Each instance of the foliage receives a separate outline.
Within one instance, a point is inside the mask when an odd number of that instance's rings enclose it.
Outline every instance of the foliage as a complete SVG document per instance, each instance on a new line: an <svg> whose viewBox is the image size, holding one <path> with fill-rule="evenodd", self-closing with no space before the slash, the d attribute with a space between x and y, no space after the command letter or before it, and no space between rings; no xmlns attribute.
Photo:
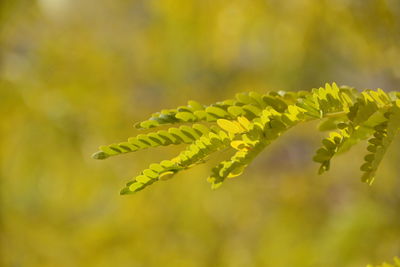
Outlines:
<svg viewBox="0 0 400 267"><path fill-rule="evenodd" d="M369 265L366 267L400 267L400 259L396 257L395 259L394 257L394 264L386 263L386 262L382 264L373 266L374 265Z"/></svg>
<svg viewBox="0 0 400 267"><path fill-rule="evenodd" d="M331 169L322 176L315 175L319 165L310 160L325 134L314 130L318 121L302 124L283 135L255 159L240 179L228 179L229 184L213 192L201 178L209 175L209 169L228 156L222 150L212 154L207 163L177 174L170 182L159 182L133 197L120 198L115 192L150 163L174 157L188 144L164 146L98 161L87 158L98 145L112 143L147 131L136 132L130 122L142 120L161 107L173 108L192 98L207 105L244 91L255 91L262 94L267 90L281 89L290 92L313 88L330 81L362 88L381 88L400 91L400 0L345 0L331 1L309 0L200 1L182 0L167 1L145 0L126 1L104 0L69 1L65 0L0 0L0 93L1 99L0 144L0 266L56 267L85 266L185 266L190 267L213 266L229 267L252 266L295 266L354 267L389 260L400 251L399 175L400 139L396 138L380 167L373 187L363 186L357 181L365 147L363 141L348 152L333 158Z"/></svg>
<svg viewBox="0 0 400 267"><path fill-rule="evenodd" d="M155 113L147 120L135 125L140 129L150 129L163 125L187 123L195 123L191 127L184 125L178 128L174 127L129 138L127 142L117 143L100 147L100 151L92 155L96 159L103 159L113 156L158 146L167 146L173 144L191 144L176 157L152 164L126 185L120 194L130 194L141 190L157 181L171 178L174 174L205 162L211 153L228 149L233 152L231 158L223 161L213 168L208 179L214 189L219 187L225 179L239 176L243 171L262 150L291 128L299 124L314 120L323 120L320 129L330 129L329 137L322 140L322 147L317 150L313 159L320 164L319 174L329 170L331 160L336 154L362 140L369 138L368 153L364 158L366 162L360 167L363 172L362 181L372 185L379 165L400 127L400 94L395 92L387 93L380 89L359 92L353 88L343 86L339 87L334 83L311 91L289 92L273 92L263 95L254 92L237 94L235 99L231 99L206 106L190 100L188 105Z"/></svg>

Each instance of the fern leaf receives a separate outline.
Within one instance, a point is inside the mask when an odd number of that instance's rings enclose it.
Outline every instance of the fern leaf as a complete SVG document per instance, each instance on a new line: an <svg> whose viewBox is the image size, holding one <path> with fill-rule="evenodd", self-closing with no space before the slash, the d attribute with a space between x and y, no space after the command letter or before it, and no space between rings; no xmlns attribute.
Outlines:
<svg viewBox="0 0 400 267"><path fill-rule="evenodd" d="M362 177L362 181L367 183L372 184L375 178L376 172L386 152L397 133L400 127L400 107L394 106L390 111L386 113L387 121L384 122L374 127L375 132L372 138L368 140L369 144L368 148L367 148L370 153L364 157L365 163L361 167L361 169L364 173Z"/></svg>
<svg viewBox="0 0 400 267"><path fill-rule="evenodd" d="M166 146L173 144L177 145L180 144L189 144L195 142L199 138L204 135L208 134L211 130L207 126L200 124L195 124L191 127L187 126L182 126L178 128L171 128L167 131L163 130L146 134L140 134L135 137L128 138L128 142L117 143L109 145L99 147L100 151L93 154L92 157L96 159L105 159L111 156L133 152L140 150L146 149L151 147Z"/></svg>
<svg viewBox="0 0 400 267"><path fill-rule="evenodd" d="M342 122L340 132L331 132L328 138L323 139L322 143L324 147L317 149L315 157L314 155L313 160L321 164L319 170L319 174L329 170L330 166L331 160L334 156L336 154L349 138L353 129L351 125L343 123Z"/></svg>
<svg viewBox="0 0 400 267"><path fill-rule="evenodd" d="M293 103L298 99L296 98L305 92L299 93L271 92L265 95L261 95L254 92L237 94L235 99L227 100L206 106L194 101L189 101L187 106L182 106L175 109L165 110L155 113L147 120L140 122L135 125L137 129L147 129L166 124L184 123L191 122L215 122L219 119L235 119L240 116L244 116L251 120L259 115L262 110L263 109L268 106L280 112L284 112L288 105Z"/></svg>
<svg viewBox="0 0 400 267"><path fill-rule="evenodd" d="M190 145L176 157L170 160L162 162L158 164L151 164L149 168L142 171L141 174L134 178L131 182L127 183L126 187L122 189L121 194L130 194L141 190L159 180L165 180L173 177L176 173L190 168L201 163L204 163L206 158L212 153L228 146L231 140L225 132L221 130L217 133L211 132L202 136L192 144Z"/></svg>
<svg viewBox="0 0 400 267"><path fill-rule="evenodd" d="M369 139L368 153L361 168L363 172L362 180L371 184L384 155L400 128L400 93L396 92L387 93L380 89L359 92L353 88L345 86L340 87L333 83L307 91L292 92L274 91L263 95L254 92L237 94L234 99L230 99L206 106L194 101L189 101L187 105L154 113L149 119L137 124L139 129L147 129L167 124L186 123L195 123L191 126L185 125L138 135L130 138L125 142L103 146L92 156L97 159L103 159L116 155L123 154L153 147L184 144L189 145L175 158L152 164L126 185L120 194L129 194L142 190L156 181L169 179L179 172L205 162L209 155L223 149L234 150L233 156L214 167L208 181L212 183L212 188L218 188L228 178L240 175L243 171L262 150L291 128L299 124L314 120L322 121L319 130L330 130L329 136L322 141L322 147L318 149L313 159L320 164L319 174L329 170L332 157L349 149L353 145L364 139ZM200 123L206 122L207 126Z"/></svg>

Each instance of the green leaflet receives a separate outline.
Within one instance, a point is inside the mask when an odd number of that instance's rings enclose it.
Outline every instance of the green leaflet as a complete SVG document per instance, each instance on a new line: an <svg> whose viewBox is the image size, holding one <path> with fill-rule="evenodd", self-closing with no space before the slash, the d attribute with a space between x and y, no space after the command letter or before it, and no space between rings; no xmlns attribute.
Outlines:
<svg viewBox="0 0 400 267"><path fill-rule="evenodd" d="M236 134L241 133L246 131L247 130L243 127L242 127L240 123L235 121L231 121L223 119L219 119L217 122L218 126L224 130L232 134Z"/></svg>
<svg viewBox="0 0 400 267"><path fill-rule="evenodd" d="M313 159L320 164L319 174L329 170L331 159L339 153L346 151L361 140L369 139L368 153L361 168L363 172L362 180L371 184L384 155L400 128L400 94L395 92L387 93L380 89L359 91L345 86L340 87L333 83L309 91L287 92L280 91L261 94L253 92L237 94L234 99L230 99L206 106L194 101L189 101L187 105L154 113L149 119L135 125L141 129L150 129L161 125L181 123L192 124L139 134L125 142L117 143L100 147L100 151L93 154L93 158L100 159L153 147L184 144L188 145L177 157L152 164L126 185L120 194L130 194L141 190L157 181L170 179L177 173L205 162L209 155L221 150L232 150L232 156L214 167L208 180L212 184L212 188L218 188L227 178L239 176L258 154L267 146L291 128L301 123L316 120L323 121L318 128L322 131L330 131L329 136L322 141L322 147L318 149ZM206 125L195 122L205 122Z"/></svg>

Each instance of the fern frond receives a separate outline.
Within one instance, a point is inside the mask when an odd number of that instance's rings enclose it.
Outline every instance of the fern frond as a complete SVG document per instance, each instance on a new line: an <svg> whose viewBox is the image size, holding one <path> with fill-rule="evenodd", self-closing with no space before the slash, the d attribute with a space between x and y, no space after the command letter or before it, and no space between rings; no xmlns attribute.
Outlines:
<svg viewBox="0 0 400 267"><path fill-rule="evenodd" d="M204 125L200 124L194 124L192 127L184 126L177 128L171 128L167 131L163 130L146 134L140 134L135 137L129 138L127 142L117 143L112 144L98 147L101 150L93 154L92 157L96 159L105 159L111 156L132 152L149 148L151 147L166 146L173 144L175 145L182 144L189 144L194 142L200 137L209 133L211 129Z"/></svg>
<svg viewBox="0 0 400 267"><path fill-rule="evenodd" d="M322 141L322 147L318 149L313 159L320 164L319 174L329 170L331 160L336 154L350 149L352 145L369 138L368 153L365 157L365 162L361 168L364 173L361 179L371 185L385 153L398 132L400 127L400 93L396 92L387 93L380 89L358 92L356 89L344 86L339 87L334 83L310 91L288 92L279 91L262 95L254 92L237 94L235 98L206 106L194 101L189 101L187 105L153 114L150 119L136 124L139 129L147 129L166 124L187 123L196 123L191 126L185 125L138 135L130 138L125 142L103 146L92 156L97 159L104 159L108 157L158 146L189 144L176 158L152 164L131 181L120 193L125 194L134 193L157 181L169 178L181 171L205 162L209 155L218 151L228 149L233 151L233 155L213 168L208 181L212 183L212 188L217 188L228 178L240 175L243 171L261 151L289 129L306 121L321 120L320 130L330 130L329 136Z"/></svg>
<svg viewBox="0 0 400 267"><path fill-rule="evenodd" d="M368 140L369 144L370 144L367 149L370 153L364 157L365 163L361 167L361 169L364 173L362 177L362 181L371 184L374 180L376 172L387 150L392 142L398 131L400 127L400 108L395 105L389 111L385 113L386 121L381 123L374 127L375 131L372 138Z"/></svg>
<svg viewBox="0 0 400 267"><path fill-rule="evenodd" d="M231 139L228 136L224 131L221 130L216 132L210 132L202 136L192 144L190 145L176 157L170 160L165 160L157 164L151 164L148 169L143 170L140 175L135 177L132 181L127 183L126 187L122 189L121 194L130 194L141 190L159 180L166 180L173 177L176 173L190 168L201 163L204 163L207 157L212 153L222 149L228 147Z"/></svg>
<svg viewBox="0 0 400 267"><path fill-rule="evenodd" d="M237 94L235 99L230 99L206 106L194 101L189 101L186 106L181 106L175 109L166 109L159 112L155 113L147 120L140 122L135 125L137 129L148 129L167 124L203 122L215 122L219 119L235 119L240 116L244 116L249 119L252 119L258 116L265 107L270 106L279 112L283 112L289 104L292 104L296 102L298 97L299 97L307 92L300 92L296 93L279 91L281 92L271 92L268 94L263 95L253 92Z"/></svg>
<svg viewBox="0 0 400 267"><path fill-rule="evenodd" d="M221 186L223 181L227 178L232 178L237 176L241 174L244 170L251 162L262 150L264 147L266 145L261 142L248 149L237 151L229 160L221 162L217 166L213 168L211 176L207 179L212 185L212 189L215 189Z"/></svg>
<svg viewBox="0 0 400 267"><path fill-rule="evenodd" d="M335 131L330 133L328 138L323 139L322 143L323 147L319 148L316 152L316 154L313 159L315 162L322 163L319 170L319 174L329 170L331 160L334 156L340 149L350 137L353 130L350 124L341 123L339 127L340 133Z"/></svg>

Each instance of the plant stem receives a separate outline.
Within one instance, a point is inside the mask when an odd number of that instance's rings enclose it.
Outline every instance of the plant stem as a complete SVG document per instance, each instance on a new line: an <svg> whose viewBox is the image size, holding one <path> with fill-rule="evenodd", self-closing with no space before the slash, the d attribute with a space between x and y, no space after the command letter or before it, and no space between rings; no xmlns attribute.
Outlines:
<svg viewBox="0 0 400 267"><path fill-rule="evenodd" d="M339 111L341 112L328 113L324 115L324 117L329 118L334 118L343 116L347 114L349 112L343 111Z"/></svg>

